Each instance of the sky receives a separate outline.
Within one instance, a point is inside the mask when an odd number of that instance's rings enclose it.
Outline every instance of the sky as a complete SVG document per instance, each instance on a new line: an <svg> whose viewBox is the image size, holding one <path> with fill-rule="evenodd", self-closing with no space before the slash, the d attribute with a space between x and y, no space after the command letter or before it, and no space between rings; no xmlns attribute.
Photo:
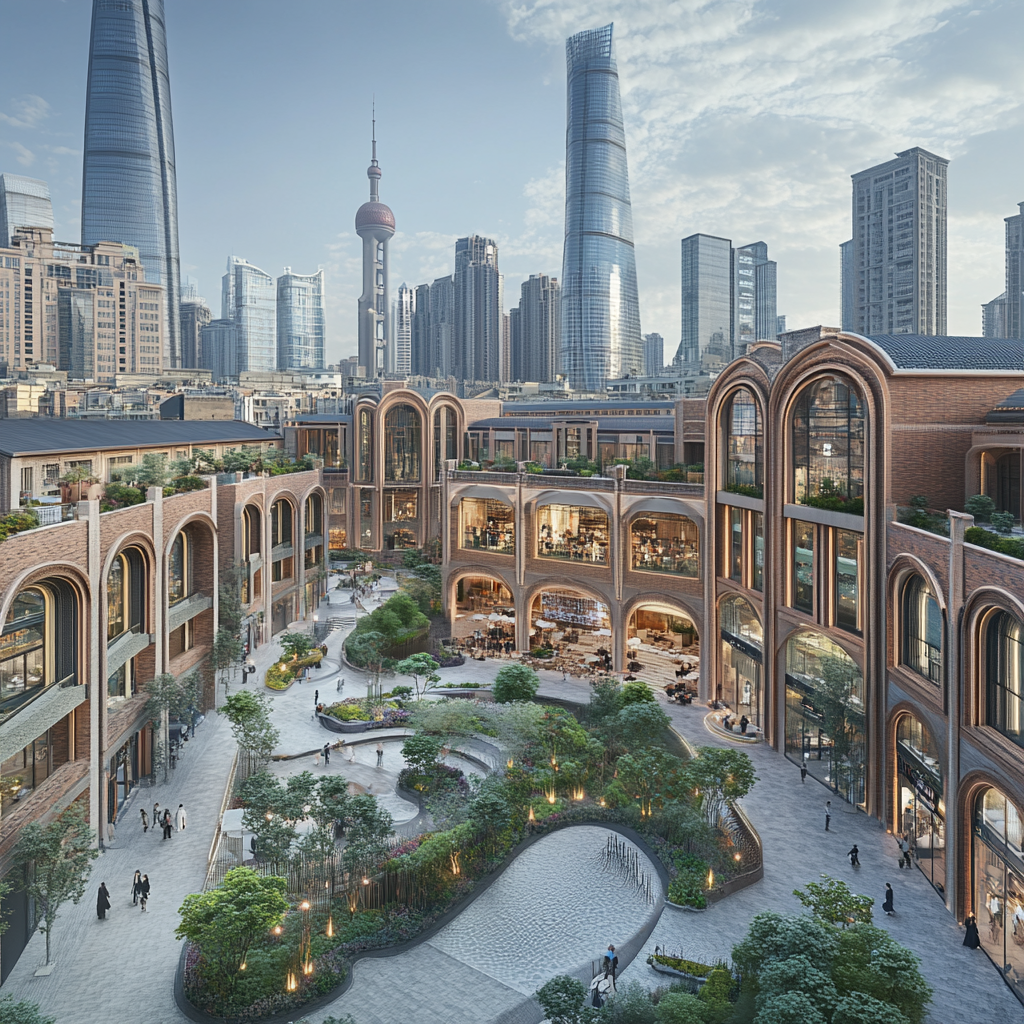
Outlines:
<svg viewBox="0 0 1024 1024"><path fill-rule="evenodd" d="M1004 224L1024 198L1024 65L1019 56L1024 6L1015 0L469 0L165 0L175 137L182 274L196 278L216 317L220 315L220 282L228 256L237 254L270 273L326 271L328 362L355 353L361 254L352 218L368 196L371 102L376 102L382 200L395 212L391 282L415 285L453 271L455 238L477 232L497 239L508 309L531 272L560 276L564 222L565 36L613 21L630 170L642 330L663 334L668 360L680 337L680 239L697 231L728 237L737 245L764 239L778 265L779 306L790 327L839 324L839 244L850 236L850 175L916 144L950 159L948 194L948 333L980 335L980 306L1004 290ZM80 238L81 159L91 3L87 0L0 0L5 62L0 87L0 170L42 178L51 186L58 239Z"/></svg>

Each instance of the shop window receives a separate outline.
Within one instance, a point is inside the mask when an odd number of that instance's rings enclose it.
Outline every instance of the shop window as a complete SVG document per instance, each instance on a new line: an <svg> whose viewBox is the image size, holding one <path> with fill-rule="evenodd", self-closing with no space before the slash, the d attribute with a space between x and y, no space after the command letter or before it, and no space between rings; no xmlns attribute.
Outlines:
<svg viewBox="0 0 1024 1024"><path fill-rule="evenodd" d="M760 410L752 393L744 387L734 393L727 406L725 414L727 438L726 489L759 497L763 496L763 430Z"/></svg>
<svg viewBox="0 0 1024 1024"><path fill-rule="evenodd" d="M1019 620L1008 612L999 610L989 618L985 631L985 662L986 724L997 730L1017 745L1024 746L1024 628Z"/></svg>
<svg viewBox="0 0 1024 1024"><path fill-rule="evenodd" d="M323 536L323 503L319 494L312 494L307 497L305 505L305 527L306 537Z"/></svg>
<svg viewBox="0 0 1024 1024"><path fill-rule="evenodd" d="M413 522L418 520L418 507L419 495L417 491L409 490L389 490L384 493L384 523L392 523Z"/></svg>
<svg viewBox="0 0 1024 1024"><path fill-rule="evenodd" d="M385 482L419 482L421 477L420 469L422 442L421 418L415 409L407 404L399 404L389 409L385 416L384 430L385 446Z"/></svg>
<svg viewBox="0 0 1024 1024"><path fill-rule="evenodd" d="M143 621L143 606L145 595L145 563L138 549L130 548L116 556L108 573L107 586L107 636L108 642L127 632L137 633L142 631Z"/></svg>
<svg viewBox="0 0 1024 1024"><path fill-rule="evenodd" d="M835 624L841 628L857 633L861 632L861 610L859 580L859 569L862 559L863 538L861 534L843 530L834 530L833 535L834 550Z"/></svg>
<svg viewBox="0 0 1024 1024"><path fill-rule="evenodd" d="M288 557L276 560L272 564L272 583L282 582L293 577L294 569L294 560L292 555Z"/></svg>
<svg viewBox="0 0 1024 1024"><path fill-rule="evenodd" d="M306 570L312 569L319 565L323 559L323 549L322 545L318 545L306 549L304 553L304 566Z"/></svg>
<svg viewBox="0 0 1024 1024"><path fill-rule="evenodd" d="M799 503L808 499L835 498L841 500L864 499L864 449L865 425L863 404L854 388L840 378L825 378L806 386L795 402L791 425L791 435L793 470L793 498Z"/></svg>
<svg viewBox="0 0 1024 1024"><path fill-rule="evenodd" d="M333 551L339 551L347 549L347 530L343 527L331 527L329 530L329 549Z"/></svg>
<svg viewBox="0 0 1024 1024"><path fill-rule="evenodd" d="M397 550L412 549L418 547L416 533L408 528L398 527L387 532L385 539L385 545L388 550Z"/></svg>
<svg viewBox="0 0 1024 1024"><path fill-rule="evenodd" d="M126 663L122 665L108 676L108 686L107 699L108 705L130 698L137 692L136 684L135 659L131 659Z"/></svg>
<svg viewBox="0 0 1024 1024"><path fill-rule="evenodd" d="M538 529L538 557L562 559L600 564L608 564L608 516L602 509L584 506L554 504L544 506L538 510L536 517Z"/></svg>
<svg viewBox="0 0 1024 1024"><path fill-rule="evenodd" d="M722 600L719 609L722 661L721 681L717 697L725 702L738 715L744 715L759 728L763 728L764 709L763 682L763 629L759 616L750 602L740 596L728 596Z"/></svg>
<svg viewBox="0 0 1024 1024"><path fill-rule="evenodd" d="M455 410L445 404L434 412L434 480L439 479L446 460L457 460L458 456L457 433L457 416Z"/></svg>
<svg viewBox="0 0 1024 1024"><path fill-rule="evenodd" d="M6 814L8 808L18 804L47 779L53 768L53 760L51 735L49 730L29 744L3 760L0 770L0 796L2 796L2 812Z"/></svg>
<svg viewBox="0 0 1024 1024"><path fill-rule="evenodd" d="M511 506L499 500L466 498L459 503L460 547L464 549L482 549L502 554L515 554L515 535L514 512Z"/></svg>
<svg viewBox="0 0 1024 1024"><path fill-rule="evenodd" d="M936 684L941 684L942 664L942 642L943 626L941 610L928 585L922 577L915 574L905 584L902 591L900 628L901 644L901 664Z"/></svg>
<svg viewBox="0 0 1024 1024"><path fill-rule="evenodd" d="M896 739L897 771L900 793L900 831L908 836L913 861L940 892L945 890L945 832L942 776L937 747L928 729L916 717L905 715L898 721Z"/></svg>
<svg viewBox="0 0 1024 1024"><path fill-rule="evenodd" d="M369 550L374 548L375 525L374 520L374 493L372 489L364 488L360 490L360 521L359 525L360 547Z"/></svg>
<svg viewBox="0 0 1024 1024"><path fill-rule="evenodd" d="M280 499L273 503L271 510L271 547L293 546L293 511L291 503L285 499Z"/></svg>
<svg viewBox="0 0 1024 1024"><path fill-rule="evenodd" d="M696 579L699 574L699 541L697 525L688 517L668 514L643 515L634 520L630 527L631 565L634 570L667 573Z"/></svg>
<svg viewBox="0 0 1024 1024"><path fill-rule="evenodd" d="M814 524L791 520L791 606L809 614L814 614Z"/></svg>
<svg viewBox="0 0 1024 1024"><path fill-rule="evenodd" d="M190 534L183 529L175 538L172 544L167 564L168 586L168 605L172 606L186 599L192 592L192 547Z"/></svg>
<svg viewBox="0 0 1024 1024"><path fill-rule="evenodd" d="M194 633L193 620L189 620L182 625L168 634L168 657L172 660L191 649L194 645Z"/></svg>

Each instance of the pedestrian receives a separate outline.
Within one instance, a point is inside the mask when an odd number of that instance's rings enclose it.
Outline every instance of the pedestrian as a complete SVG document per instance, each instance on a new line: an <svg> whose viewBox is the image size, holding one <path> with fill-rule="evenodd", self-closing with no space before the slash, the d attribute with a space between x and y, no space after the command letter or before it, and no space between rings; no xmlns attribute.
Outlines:
<svg viewBox="0 0 1024 1024"><path fill-rule="evenodd" d="M140 808L141 818L144 830L144 833L148 832L149 823L147 815L145 808Z"/></svg>
<svg viewBox="0 0 1024 1024"><path fill-rule="evenodd" d="M330 749L330 743L328 742L324 744L323 751L324 762L325 766L329 765Z"/></svg>
<svg viewBox="0 0 1024 1024"><path fill-rule="evenodd" d="M897 836L897 842L899 850L898 866L902 870L905 865L905 861L909 862L908 852L909 846L907 843L904 835Z"/></svg>
<svg viewBox="0 0 1024 1024"><path fill-rule="evenodd" d="M891 884L887 882L885 886L885 897L882 908L888 917L894 915L894 893Z"/></svg>
<svg viewBox="0 0 1024 1024"><path fill-rule="evenodd" d="M315 690L314 701L314 705L316 708L316 706L319 702L319 693L318 689Z"/></svg>
<svg viewBox="0 0 1024 1024"><path fill-rule="evenodd" d="M806 783L806 779L808 772L808 770L805 764L800 764L800 773L801 781L804 785Z"/></svg>
<svg viewBox="0 0 1024 1024"><path fill-rule="evenodd" d="M341 692L344 685L345 681L344 677L339 677L337 685L337 692Z"/></svg>
<svg viewBox="0 0 1024 1024"><path fill-rule="evenodd" d="M859 858L859 851L857 846L855 843L850 851L849 851L847 856L850 858L851 866L856 867L860 867Z"/></svg>
<svg viewBox="0 0 1024 1024"><path fill-rule="evenodd" d="M97 915L100 920L105 920L106 911L110 909L109 893L105 885L102 881L98 889L97 900Z"/></svg>
<svg viewBox="0 0 1024 1024"><path fill-rule="evenodd" d="M154 829L154 831L162 824L161 819L160 806L158 802L155 802L153 806L152 820Z"/></svg>
<svg viewBox="0 0 1024 1024"><path fill-rule="evenodd" d="M749 724L749 720L744 714L740 720L740 731L742 735L746 735L747 728Z"/></svg>
<svg viewBox="0 0 1024 1024"><path fill-rule="evenodd" d="M976 919L974 915L968 915L964 923L965 927L965 937L963 942L963 946L973 949L979 948L981 944Z"/></svg>
<svg viewBox="0 0 1024 1024"><path fill-rule="evenodd" d="M134 875L131 891L133 901L133 905L137 904L141 888L141 872L137 869Z"/></svg>
<svg viewBox="0 0 1024 1024"><path fill-rule="evenodd" d="M384 750L383 743L379 741L376 746L377 762L376 766L380 767L382 766Z"/></svg>
<svg viewBox="0 0 1024 1024"><path fill-rule="evenodd" d="M617 969L618 961L614 945L610 944L604 954L604 964L606 977L609 973L614 983Z"/></svg>
<svg viewBox="0 0 1024 1024"><path fill-rule="evenodd" d="M140 894L141 912L147 912L147 904L150 893L150 883L147 875L143 875L141 880L140 889Z"/></svg>
<svg viewBox="0 0 1024 1024"><path fill-rule="evenodd" d="M346 757L348 763L355 764L356 754L354 743L349 745L348 750Z"/></svg>
<svg viewBox="0 0 1024 1024"><path fill-rule="evenodd" d="M831 805L830 801L826 801L825 810L825 830L826 832L830 831L831 809Z"/></svg>
<svg viewBox="0 0 1024 1024"><path fill-rule="evenodd" d="M178 831L184 831L186 827L186 813L182 803L180 804L175 816L176 827Z"/></svg>
<svg viewBox="0 0 1024 1024"><path fill-rule="evenodd" d="M170 809L169 808L164 811L162 820L163 832L163 839L165 840L170 839L172 835L173 825Z"/></svg>

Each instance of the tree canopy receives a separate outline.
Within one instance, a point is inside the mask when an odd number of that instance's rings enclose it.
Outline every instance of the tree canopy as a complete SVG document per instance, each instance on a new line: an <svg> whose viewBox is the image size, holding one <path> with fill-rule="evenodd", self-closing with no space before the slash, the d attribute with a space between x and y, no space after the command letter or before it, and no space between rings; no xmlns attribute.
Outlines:
<svg viewBox="0 0 1024 1024"><path fill-rule="evenodd" d="M510 703L520 701L531 701L536 694L539 687L539 678L534 670L528 666L516 663L505 666L498 671L492 689L494 700L499 703Z"/></svg>

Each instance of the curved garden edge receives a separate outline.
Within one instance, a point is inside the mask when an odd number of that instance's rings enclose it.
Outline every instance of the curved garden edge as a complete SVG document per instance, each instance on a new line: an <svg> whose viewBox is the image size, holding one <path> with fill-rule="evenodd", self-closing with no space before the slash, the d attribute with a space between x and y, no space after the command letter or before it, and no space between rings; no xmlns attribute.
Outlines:
<svg viewBox="0 0 1024 1024"><path fill-rule="evenodd" d="M583 826L603 828L620 834L635 844L650 860L661 881L663 894L667 893L670 878L668 872L657 854L641 836L628 826L596 819L559 823L541 833L528 836L513 848L500 866L416 937L394 946L361 952L350 961L346 978L330 991L301 1005L268 1017L261 1018L249 1024L289 1024L297 1018L323 1008L343 995L352 984L355 964L364 959L381 959L409 951L430 940L444 927L454 920L499 879L520 854L546 836L565 829ZM180 1011L190 1020L199 1024L236 1024L238 1018L215 1017L196 1008L185 995L183 981L187 943L183 945L174 979L174 1000ZM655 904L647 924L631 939L619 944L621 970L625 969L643 947L656 926L665 899L664 895ZM494 1024L504 1024L507 1016L509 1024L514 1018L505 1013ZM589 965L581 970L589 971Z"/></svg>

